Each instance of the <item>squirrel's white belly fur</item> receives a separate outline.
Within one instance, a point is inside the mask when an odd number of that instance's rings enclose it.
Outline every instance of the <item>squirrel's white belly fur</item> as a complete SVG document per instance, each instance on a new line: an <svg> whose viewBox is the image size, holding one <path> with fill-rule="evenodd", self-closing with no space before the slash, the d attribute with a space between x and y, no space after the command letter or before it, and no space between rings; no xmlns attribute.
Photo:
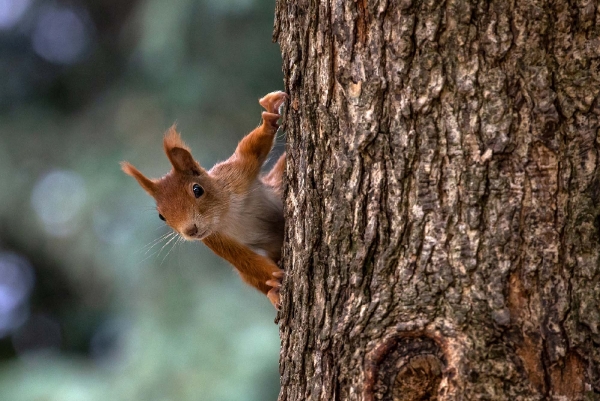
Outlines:
<svg viewBox="0 0 600 401"><path fill-rule="evenodd" d="M247 246L257 253L271 258L276 261L280 259L283 240L284 225L282 200L270 187L259 180L255 180L247 193L232 195L229 206L228 218L223 228L224 234Z"/></svg>

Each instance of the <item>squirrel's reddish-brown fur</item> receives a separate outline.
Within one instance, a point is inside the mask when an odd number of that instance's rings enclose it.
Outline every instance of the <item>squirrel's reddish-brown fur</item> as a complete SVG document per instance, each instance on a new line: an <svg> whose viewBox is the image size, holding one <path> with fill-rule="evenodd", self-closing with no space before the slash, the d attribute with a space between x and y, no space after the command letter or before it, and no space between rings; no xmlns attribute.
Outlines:
<svg viewBox="0 0 600 401"><path fill-rule="evenodd" d="M172 165L172 170L160 179L149 179L129 163L122 162L123 171L134 178L156 201L159 214L174 230L188 240L200 240L218 255L232 264L245 282L267 295L277 309L279 302L279 288L283 273L276 264L280 260L284 226L281 183L285 165L285 154L281 156L270 172L261 178L260 171L273 145L275 135L278 129L279 109L288 96L282 92L272 92L258 101L266 110L262 115L262 124L242 139L231 157L206 171L193 158L190 151L173 126L167 133L163 142L164 150Z"/></svg>

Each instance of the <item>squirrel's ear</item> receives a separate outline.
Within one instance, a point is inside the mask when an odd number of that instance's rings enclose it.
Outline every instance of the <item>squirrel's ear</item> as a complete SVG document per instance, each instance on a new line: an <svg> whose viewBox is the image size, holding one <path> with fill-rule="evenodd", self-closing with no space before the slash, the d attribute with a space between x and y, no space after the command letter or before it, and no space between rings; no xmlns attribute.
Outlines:
<svg viewBox="0 0 600 401"><path fill-rule="evenodd" d="M189 173L195 175L199 175L204 171L200 165L194 160L187 145L182 141L180 136L176 129L174 124L165 135L163 143L165 152L171 163L174 169L182 173Z"/></svg>
<svg viewBox="0 0 600 401"><path fill-rule="evenodd" d="M143 189L149 194L154 197L156 193L157 188L155 182L146 177L138 170L134 166L127 162L122 162L121 165L122 170L127 174L135 178Z"/></svg>

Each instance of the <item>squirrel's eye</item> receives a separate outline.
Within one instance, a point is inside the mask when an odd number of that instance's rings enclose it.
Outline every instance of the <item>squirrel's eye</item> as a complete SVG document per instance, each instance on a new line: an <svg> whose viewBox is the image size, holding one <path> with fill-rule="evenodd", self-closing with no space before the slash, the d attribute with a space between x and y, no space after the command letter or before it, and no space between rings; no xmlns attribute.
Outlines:
<svg viewBox="0 0 600 401"><path fill-rule="evenodd" d="M204 190L200 185L196 184L194 184L192 190L193 188L193 192L196 198L198 198L204 194Z"/></svg>
<svg viewBox="0 0 600 401"><path fill-rule="evenodd" d="M166 221L165 217L161 214L158 215L159 217L162 221Z"/></svg>

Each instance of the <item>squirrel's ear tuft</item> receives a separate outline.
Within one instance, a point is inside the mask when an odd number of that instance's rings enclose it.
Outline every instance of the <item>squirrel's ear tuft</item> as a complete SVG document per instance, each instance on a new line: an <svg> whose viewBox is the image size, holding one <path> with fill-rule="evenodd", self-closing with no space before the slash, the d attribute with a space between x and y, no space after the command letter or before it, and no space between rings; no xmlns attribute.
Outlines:
<svg viewBox="0 0 600 401"><path fill-rule="evenodd" d="M176 130L175 124L166 132L163 143L165 152L175 170L182 173L197 175L201 175L204 171L200 165L194 160L187 145L183 142L179 134Z"/></svg>
<svg viewBox="0 0 600 401"><path fill-rule="evenodd" d="M127 162L121 162L121 167L124 172L129 175L135 178L143 189L149 194L154 197L156 193L157 187L155 182L146 177L138 170L134 166Z"/></svg>
<svg viewBox="0 0 600 401"><path fill-rule="evenodd" d="M190 152L189 147L184 143L176 129L176 124L173 124L165 134L163 142L165 152L168 154L171 149L176 148L181 148Z"/></svg>

